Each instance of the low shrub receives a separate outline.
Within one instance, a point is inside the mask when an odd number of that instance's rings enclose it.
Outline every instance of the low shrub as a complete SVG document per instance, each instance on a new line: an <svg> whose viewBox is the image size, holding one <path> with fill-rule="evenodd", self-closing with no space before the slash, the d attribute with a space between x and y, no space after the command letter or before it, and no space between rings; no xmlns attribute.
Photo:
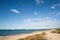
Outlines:
<svg viewBox="0 0 60 40"><path fill-rule="evenodd" d="M50 32L52 33L56 33L60 34L60 28L52 31Z"/></svg>
<svg viewBox="0 0 60 40"><path fill-rule="evenodd" d="M22 39L17 39L20 40L24 40L24 38L20 38Z"/></svg>
<svg viewBox="0 0 60 40"><path fill-rule="evenodd" d="M44 32L40 34L34 34L36 35L29 36L25 38L19 39L17 40L49 40L46 33Z"/></svg>

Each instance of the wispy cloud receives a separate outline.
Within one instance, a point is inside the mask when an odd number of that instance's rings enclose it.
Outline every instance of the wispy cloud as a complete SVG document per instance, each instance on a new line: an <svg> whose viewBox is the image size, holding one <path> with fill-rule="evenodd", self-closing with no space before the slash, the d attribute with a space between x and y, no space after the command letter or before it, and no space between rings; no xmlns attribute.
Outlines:
<svg viewBox="0 0 60 40"><path fill-rule="evenodd" d="M58 3L57 6L60 6L60 3Z"/></svg>
<svg viewBox="0 0 60 40"><path fill-rule="evenodd" d="M59 17L60 15L60 11L56 10L54 11L49 13L50 16L53 17Z"/></svg>
<svg viewBox="0 0 60 40"><path fill-rule="evenodd" d="M11 9L10 11L16 13L21 13L19 11L15 9Z"/></svg>
<svg viewBox="0 0 60 40"><path fill-rule="evenodd" d="M39 14L36 12L34 12L34 15L37 16Z"/></svg>
<svg viewBox="0 0 60 40"><path fill-rule="evenodd" d="M56 14L57 18L58 17L60 16L60 12L59 10Z"/></svg>
<svg viewBox="0 0 60 40"><path fill-rule="evenodd" d="M53 10L54 9L57 7L60 7L60 3L56 3L58 4L54 4L50 6Z"/></svg>
<svg viewBox="0 0 60 40"><path fill-rule="evenodd" d="M46 1L40 0L35 0L36 4L39 5L40 3L44 3Z"/></svg>
<svg viewBox="0 0 60 40"><path fill-rule="evenodd" d="M35 0L36 4L39 5L40 4L40 0Z"/></svg>
<svg viewBox="0 0 60 40"><path fill-rule="evenodd" d="M53 19L50 18L50 17L47 17L43 18L39 18L27 19L23 20L23 24L24 22L23 27L27 28L26 27L30 28L28 27L33 28L37 28L42 27L40 28L45 27L49 27L47 28L51 27L59 27L60 25L60 22L59 24L60 21L57 21ZM59 25L59 26L58 26L58 25Z"/></svg>
<svg viewBox="0 0 60 40"><path fill-rule="evenodd" d="M52 9L55 9L57 5L56 4L52 4L54 5L50 6Z"/></svg>
<svg viewBox="0 0 60 40"><path fill-rule="evenodd" d="M60 12L56 13L60 15Z"/></svg>

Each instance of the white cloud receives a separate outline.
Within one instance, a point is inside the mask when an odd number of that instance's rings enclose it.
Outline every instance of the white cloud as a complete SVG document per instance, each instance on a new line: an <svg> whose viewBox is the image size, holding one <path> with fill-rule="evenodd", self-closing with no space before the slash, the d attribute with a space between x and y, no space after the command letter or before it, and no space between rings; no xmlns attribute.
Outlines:
<svg viewBox="0 0 60 40"><path fill-rule="evenodd" d="M13 9L9 10L15 13L21 13L19 11L15 9Z"/></svg>
<svg viewBox="0 0 60 40"><path fill-rule="evenodd" d="M35 18L29 19L25 19L25 22L23 19L23 24L24 22L23 27L27 28L25 27L30 28L38 28L41 27L39 28L45 27L49 27L47 28L51 27L59 27L60 26L60 22L59 24L60 21L54 20L49 17L44 17L46 18ZM58 26L58 25L59 25L59 26Z"/></svg>
<svg viewBox="0 0 60 40"><path fill-rule="evenodd" d="M60 7L60 3L56 3L58 4L54 4L50 6L53 10L54 9L57 7Z"/></svg>
<svg viewBox="0 0 60 40"><path fill-rule="evenodd" d="M46 1L40 0L35 0L36 4L39 5L40 3L44 3Z"/></svg>
<svg viewBox="0 0 60 40"><path fill-rule="evenodd" d="M42 18L34 18L30 19L32 18L23 20L23 22L31 22L36 21L34 22L38 21L49 20L51 18L49 17L46 17Z"/></svg>
<svg viewBox="0 0 60 40"><path fill-rule="evenodd" d="M50 6L53 10L54 9L56 8L56 4L52 4L54 5Z"/></svg>
<svg viewBox="0 0 60 40"><path fill-rule="evenodd" d="M55 9L55 6L49 6L53 9Z"/></svg>

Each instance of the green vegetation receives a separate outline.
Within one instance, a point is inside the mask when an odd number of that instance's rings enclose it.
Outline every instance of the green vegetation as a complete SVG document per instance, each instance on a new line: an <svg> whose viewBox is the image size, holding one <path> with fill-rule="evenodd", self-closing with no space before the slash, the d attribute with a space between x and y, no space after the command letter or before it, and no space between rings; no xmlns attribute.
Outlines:
<svg viewBox="0 0 60 40"><path fill-rule="evenodd" d="M29 36L25 38L19 39L17 40L49 40L47 36L45 35L48 35L44 32L40 34L34 34L36 35Z"/></svg>
<svg viewBox="0 0 60 40"><path fill-rule="evenodd" d="M56 33L60 34L60 28L57 29L52 31L50 32L52 33Z"/></svg>

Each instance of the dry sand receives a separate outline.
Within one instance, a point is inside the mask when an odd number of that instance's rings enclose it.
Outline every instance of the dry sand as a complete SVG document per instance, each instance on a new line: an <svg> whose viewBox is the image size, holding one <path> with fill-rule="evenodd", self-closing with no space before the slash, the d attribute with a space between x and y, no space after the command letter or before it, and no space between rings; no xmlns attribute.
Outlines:
<svg viewBox="0 0 60 40"><path fill-rule="evenodd" d="M42 32L46 32L48 37L52 38L50 39L53 40L60 40L60 34L51 33L51 30L47 30L49 31L45 31L39 32L40 31L36 32L35 32L27 34L20 34L16 35L4 36L0 36L0 40L16 40L22 38L24 38L31 35L37 34L41 34Z"/></svg>

